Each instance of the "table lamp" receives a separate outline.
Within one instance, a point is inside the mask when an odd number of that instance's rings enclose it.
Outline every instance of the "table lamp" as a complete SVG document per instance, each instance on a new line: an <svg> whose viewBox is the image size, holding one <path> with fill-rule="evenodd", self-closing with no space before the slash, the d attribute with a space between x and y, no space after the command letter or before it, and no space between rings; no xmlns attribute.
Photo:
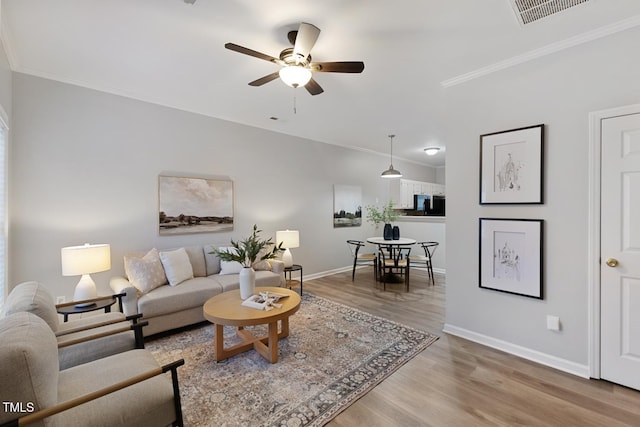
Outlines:
<svg viewBox="0 0 640 427"><path fill-rule="evenodd" d="M284 262L284 266L288 268L293 265L293 260L292 255L289 249L299 247L299 231L295 230L287 230L283 231L276 231L276 245L282 243L281 247L286 249L282 257L282 261Z"/></svg>
<svg viewBox="0 0 640 427"><path fill-rule="evenodd" d="M75 288L73 300L78 301L90 299L97 297L97 291L95 283L89 274L105 271L111 269L110 260L110 244L87 244L80 246L76 246L66 247L61 249L61 258L62 272L63 276L82 276ZM93 303L77 304L77 306L87 306Z"/></svg>

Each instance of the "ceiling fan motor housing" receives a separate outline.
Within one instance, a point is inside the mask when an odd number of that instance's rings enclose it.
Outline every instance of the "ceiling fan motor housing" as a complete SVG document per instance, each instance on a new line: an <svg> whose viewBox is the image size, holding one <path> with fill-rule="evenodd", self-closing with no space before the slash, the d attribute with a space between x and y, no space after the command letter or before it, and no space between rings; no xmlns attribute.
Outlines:
<svg viewBox="0 0 640 427"><path fill-rule="evenodd" d="M279 56L282 61L287 65L297 65L305 67L308 67L311 62L311 55L309 55L305 58L298 54L298 55L294 54L294 48L286 48L281 52Z"/></svg>

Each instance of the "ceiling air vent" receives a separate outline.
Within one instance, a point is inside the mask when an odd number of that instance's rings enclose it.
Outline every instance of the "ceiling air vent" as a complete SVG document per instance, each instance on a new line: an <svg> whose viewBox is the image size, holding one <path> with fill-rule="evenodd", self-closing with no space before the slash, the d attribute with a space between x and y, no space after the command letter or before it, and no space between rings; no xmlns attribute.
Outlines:
<svg viewBox="0 0 640 427"><path fill-rule="evenodd" d="M516 14L521 25L528 24L538 20L560 12L564 10L585 2L590 0L509 0Z"/></svg>

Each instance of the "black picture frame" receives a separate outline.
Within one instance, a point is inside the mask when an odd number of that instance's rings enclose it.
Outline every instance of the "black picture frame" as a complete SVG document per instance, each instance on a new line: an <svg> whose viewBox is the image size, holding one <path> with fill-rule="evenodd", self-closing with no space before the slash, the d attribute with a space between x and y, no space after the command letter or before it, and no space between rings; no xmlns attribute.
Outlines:
<svg viewBox="0 0 640 427"><path fill-rule="evenodd" d="M544 220L538 219L517 219L479 218L479 287L492 290L543 300L543 232Z"/></svg>
<svg viewBox="0 0 640 427"><path fill-rule="evenodd" d="M544 123L531 126L480 135L480 178L479 199L480 205L493 204L543 204L544 138Z"/></svg>

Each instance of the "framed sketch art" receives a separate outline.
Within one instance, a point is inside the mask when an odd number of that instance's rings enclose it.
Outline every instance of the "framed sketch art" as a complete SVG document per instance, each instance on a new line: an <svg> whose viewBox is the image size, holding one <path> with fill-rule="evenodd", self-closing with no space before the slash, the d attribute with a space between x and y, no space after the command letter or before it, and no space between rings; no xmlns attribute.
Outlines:
<svg viewBox="0 0 640 427"><path fill-rule="evenodd" d="M544 124L533 126L488 134L481 135L480 140L480 204L543 204L543 164Z"/></svg>
<svg viewBox="0 0 640 427"><path fill-rule="evenodd" d="M533 219L508 219L480 218L479 279L479 287L539 299L543 299L542 274L543 270L542 255L543 220Z"/></svg>
<svg viewBox="0 0 640 427"><path fill-rule="evenodd" d="M159 215L159 235L168 235L228 231L232 231L234 226L233 195L233 182L225 180L168 176L159 175L158 179Z"/></svg>

